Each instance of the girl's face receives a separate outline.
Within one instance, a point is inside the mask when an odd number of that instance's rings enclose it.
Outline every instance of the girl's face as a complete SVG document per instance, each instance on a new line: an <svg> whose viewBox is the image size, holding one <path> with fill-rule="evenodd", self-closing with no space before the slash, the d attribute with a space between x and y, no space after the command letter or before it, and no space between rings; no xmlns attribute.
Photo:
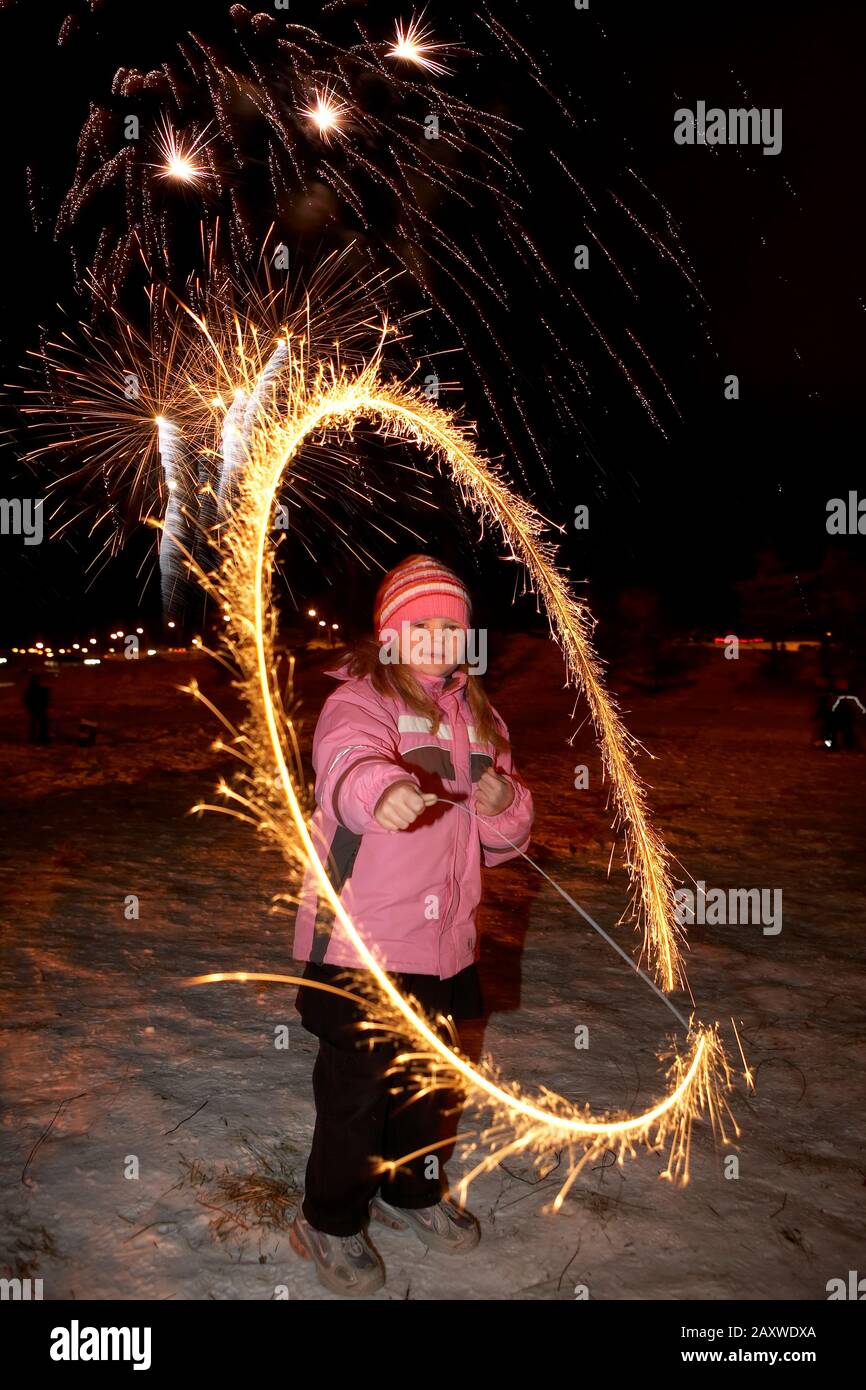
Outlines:
<svg viewBox="0 0 866 1390"><path fill-rule="evenodd" d="M435 678L449 675L466 660L465 630L462 625L450 618L435 617L421 621L412 621L409 626L409 663L414 674Z"/></svg>

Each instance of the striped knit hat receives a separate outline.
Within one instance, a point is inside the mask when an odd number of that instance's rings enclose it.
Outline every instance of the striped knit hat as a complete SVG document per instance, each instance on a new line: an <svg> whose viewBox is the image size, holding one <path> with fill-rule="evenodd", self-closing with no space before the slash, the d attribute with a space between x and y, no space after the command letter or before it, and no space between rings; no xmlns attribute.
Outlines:
<svg viewBox="0 0 866 1390"><path fill-rule="evenodd" d="M469 626L471 606L468 590L457 575L440 562L430 557L418 554L408 557L386 575L381 584L376 598L374 618L377 632L381 635L386 629L399 630L402 621L417 621L437 617L453 619L465 628Z"/></svg>

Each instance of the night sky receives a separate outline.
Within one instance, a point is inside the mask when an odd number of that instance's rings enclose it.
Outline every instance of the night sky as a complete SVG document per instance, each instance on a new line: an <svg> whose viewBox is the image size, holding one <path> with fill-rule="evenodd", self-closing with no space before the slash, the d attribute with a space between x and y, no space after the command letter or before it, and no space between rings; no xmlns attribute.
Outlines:
<svg viewBox="0 0 866 1390"><path fill-rule="evenodd" d="M826 501L864 485L860 407L863 354L863 12L856 4L610 5L594 0L585 14L560 1L535 7L493 3L489 8L543 63L547 80L568 107L592 116L561 152L593 190L605 192L630 164L675 218L707 306L692 312L681 278L649 256L633 260L637 304L601 275L586 294L604 330L635 321L676 401L659 430L604 370L582 402L580 436L546 414L537 375L569 371L565 361L540 362L530 334L538 308L530 282L511 286L512 302L502 326L547 467L526 451L520 469L504 458L509 474L550 518L567 525L577 503L590 505L591 528L565 537L563 558L601 612L634 586L657 595L674 626L708 632L737 620L737 583L770 566L791 579L781 603L790 629L810 633L819 620L809 599L811 580L834 545L850 575L863 575L862 538L827 537ZM61 319L56 303L78 316L69 244L52 236L54 214L74 171L76 139L91 100L108 103L111 77L118 66L156 66L188 28L205 35L231 62L233 29L219 3L137 7L106 0L94 9L81 4L78 28L61 47L55 38L70 5L6 4L0 13L7 190L0 301L5 412L4 497L28 492L19 460L27 445L15 411L20 362ZM94 551L84 522L64 542L24 548L19 537L0 537L0 569L6 595L0 641L25 640L40 631L58 641L78 622L107 623L158 612L158 585L151 583L140 598L141 536L89 587L84 570ZM573 284L572 247L582 239L579 211L545 189L544 157L553 137L536 103L524 102L501 63L456 53L451 90L518 123L515 159L539 167L532 231L559 275ZM718 107L751 105L783 109L783 150L772 157L753 147L679 147L673 140L674 110L701 100ZM403 12L392 5L324 6L292 0L290 18L343 39L358 14L371 31L387 36ZM294 255L311 259L345 240L347 224L325 222L290 241ZM502 457L501 441L485 433L486 404L477 382L461 377L466 412L479 421L481 444ZM438 38L460 41L462 8L434 2L426 14ZM476 226L487 245L496 235L496 209L480 199ZM426 332L444 347L455 342L447 323L434 317ZM444 279L432 287L445 307L460 314L462 307ZM316 593L317 576L304 571L294 594L300 600ZM34 170L38 227L34 229L27 193L27 168ZM725 374L739 376L740 400L723 399ZM499 580L482 574L495 604ZM574 318L575 342L586 331ZM515 620L532 618L527 604Z"/></svg>

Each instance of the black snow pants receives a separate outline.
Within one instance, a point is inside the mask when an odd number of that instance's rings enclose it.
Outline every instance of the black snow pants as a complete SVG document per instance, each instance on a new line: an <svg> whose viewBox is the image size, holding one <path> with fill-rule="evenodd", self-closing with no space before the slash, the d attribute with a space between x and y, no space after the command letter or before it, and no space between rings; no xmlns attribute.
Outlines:
<svg viewBox="0 0 866 1390"><path fill-rule="evenodd" d="M358 1023L365 1015L353 1002L318 989L300 986L296 1004L304 1027L319 1038L319 1049L313 1072L316 1123L306 1173L303 1213L312 1226L335 1237L359 1233L367 1219L370 1200L377 1192L394 1207L419 1208L436 1204L447 1190L442 1168L444 1146L434 1147L454 1137L459 1113L458 1097L448 1091L436 1091L419 1098L400 1086L406 1074L386 1075L397 1054L406 1047L404 1041L380 1041L373 1047L359 1047ZM472 965L449 980L417 974L391 974L398 987L413 994L431 1018L441 1013L455 1020L480 1016L483 1009L476 967ZM352 990L352 978L367 973L308 962L304 977ZM394 1169L381 1173L381 1160L397 1160L409 1154L417 1155Z"/></svg>

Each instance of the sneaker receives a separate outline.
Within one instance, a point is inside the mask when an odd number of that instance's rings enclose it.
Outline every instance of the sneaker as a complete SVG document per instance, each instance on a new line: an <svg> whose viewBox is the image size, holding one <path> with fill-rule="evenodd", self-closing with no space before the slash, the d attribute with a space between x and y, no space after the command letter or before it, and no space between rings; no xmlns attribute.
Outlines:
<svg viewBox="0 0 866 1390"><path fill-rule="evenodd" d="M480 1228L477 1219L448 1198L444 1198L432 1206L411 1209L394 1207L377 1194L371 1202L371 1216L394 1229L410 1229L427 1248L451 1254L463 1253L475 1247L480 1242Z"/></svg>
<svg viewBox="0 0 866 1390"><path fill-rule="evenodd" d="M290 1244L302 1258L313 1259L318 1280L333 1293L349 1296L368 1296L385 1284L385 1271L383 1263L364 1232L345 1237L332 1236L311 1226L299 1210L289 1230Z"/></svg>

